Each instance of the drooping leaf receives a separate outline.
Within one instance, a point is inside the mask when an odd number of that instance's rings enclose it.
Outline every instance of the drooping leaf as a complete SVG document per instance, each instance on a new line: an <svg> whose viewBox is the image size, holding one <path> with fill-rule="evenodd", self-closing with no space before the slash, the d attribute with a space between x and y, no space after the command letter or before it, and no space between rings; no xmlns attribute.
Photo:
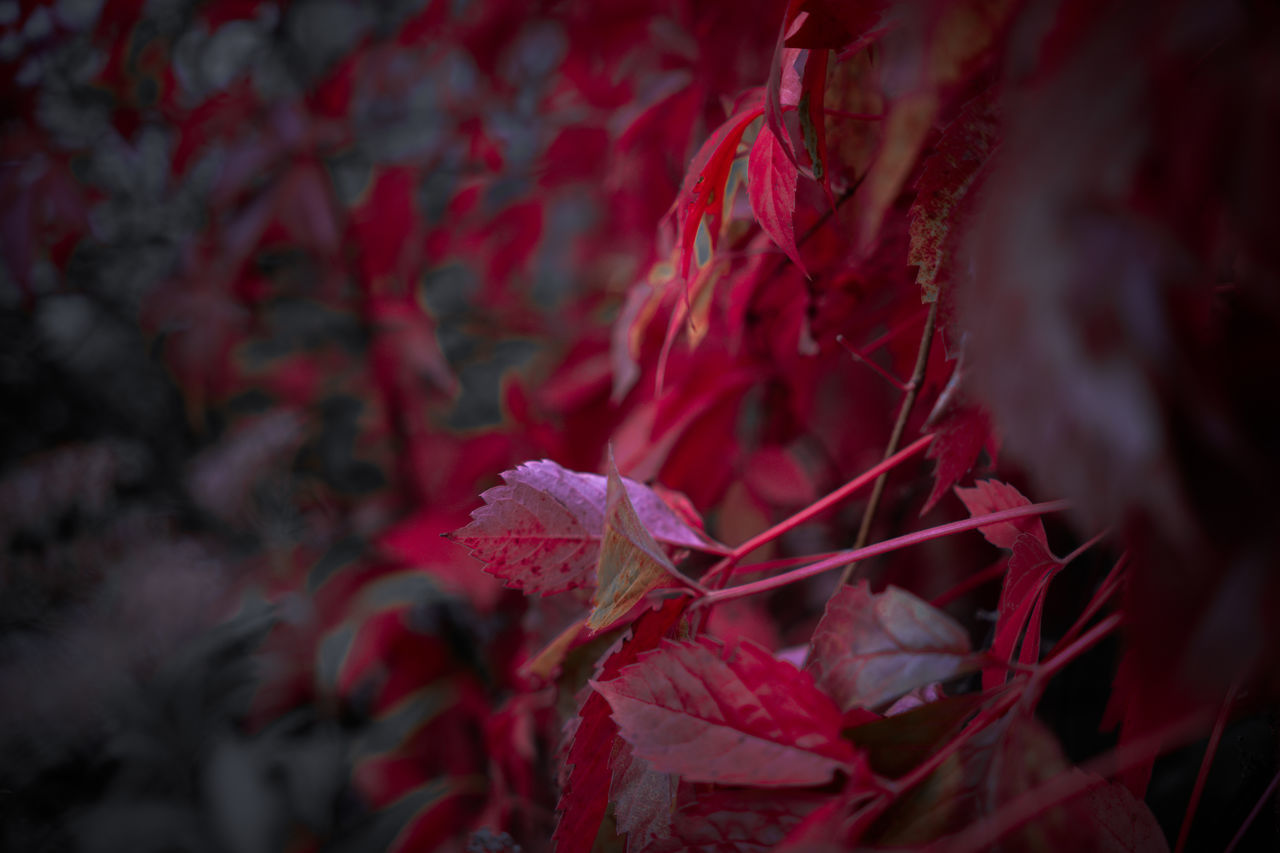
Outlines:
<svg viewBox="0 0 1280 853"><path fill-rule="evenodd" d="M907 263L918 266L917 278L923 302L936 301L941 283L940 274L946 264L944 257L951 249L949 243L960 205L995 143L997 130L994 94L989 90L969 102L947 127L933 153L926 161L917 184L917 196L908 213L910 240Z"/></svg>
<svg viewBox="0 0 1280 853"><path fill-rule="evenodd" d="M599 630L610 625L629 611L661 580L677 571L674 565L643 525L630 501L616 466L610 453L604 533L599 552L595 606L587 622L588 629Z"/></svg>
<svg viewBox="0 0 1280 853"><path fill-rule="evenodd" d="M754 215L761 226L770 237L803 272L804 268L796 243L794 219L798 169L769 127L763 127L758 135L748 158L748 196Z"/></svg>
<svg viewBox="0 0 1280 853"><path fill-rule="evenodd" d="M882 593L872 595L866 582L841 588L831 599L813 635L812 650L805 669L813 674L817 684L835 699L842 711L858 706L875 709L920 685L953 677L975 666L978 658L971 654L967 632L949 616L905 591L891 586Z"/></svg>
<svg viewBox="0 0 1280 853"><path fill-rule="evenodd" d="M619 728L610 716L610 706L598 692L592 691L587 697L578 715L566 761L566 771L557 810L559 818L553 838L558 853L589 853L607 809L613 776L610 764ZM686 604L685 599L673 599L641 616L632 626L630 636L605 656L597 677L601 682L616 678L623 668L635 663L641 653L654 649L664 637L678 625Z"/></svg>
<svg viewBox="0 0 1280 853"><path fill-rule="evenodd" d="M472 513L472 522L449 537L470 549L472 554L485 563L486 570L527 593L543 595L594 584L604 526L607 489L605 476L570 471L548 460L526 463L501 475L506 482L481 494L486 504ZM679 548L701 548L707 541L685 523L649 488L624 478L625 491L640 523L661 543Z"/></svg>
<svg viewBox="0 0 1280 853"><path fill-rule="evenodd" d="M973 517L1009 509L1030 505L1031 501L1012 486L997 480L990 479L979 481L971 488L956 488L955 492ZM1004 549L1012 549L1017 538L1024 533L1031 535L1048 549L1048 542L1042 521L1037 516L980 527L979 531L991 544Z"/></svg>
<svg viewBox="0 0 1280 853"><path fill-rule="evenodd" d="M1040 617L1043 599L1050 581L1063 565L1048 549L1040 533L1019 533L1013 543L1008 568L1001 591L991 655L1001 661L1011 661L1021 639L1020 663L1033 663L1038 661L1040 638ZM983 689L1003 684L1009 674L1005 668L996 666L983 669Z"/></svg>
<svg viewBox="0 0 1280 853"><path fill-rule="evenodd" d="M852 767L856 754L840 736L840 713L829 698L814 687L811 677L748 641L730 647L703 636L688 644L665 643L612 681L592 682L609 703L622 733L637 754L660 771L679 774L686 780L765 787L817 785L829 781L835 771Z"/></svg>
<svg viewBox="0 0 1280 853"><path fill-rule="evenodd" d="M713 244L719 229L724 191L739 144L749 124L764 112L760 96L748 100L742 110L726 121L700 148L691 165L675 205L679 248L679 275L687 279L699 228L705 217L707 234Z"/></svg>

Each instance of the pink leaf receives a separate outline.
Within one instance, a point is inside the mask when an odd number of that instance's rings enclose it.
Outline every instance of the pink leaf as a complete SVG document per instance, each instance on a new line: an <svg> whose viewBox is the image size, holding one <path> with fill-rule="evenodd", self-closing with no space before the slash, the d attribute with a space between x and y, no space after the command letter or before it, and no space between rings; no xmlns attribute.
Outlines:
<svg viewBox="0 0 1280 853"><path fill-rule="evenodd" d="M763 229L769 236L803 272L805 268L800 258L794 231L794 219L798 170L769 127L763 127L752 147L748 160L748 196L754 215Z"/></svg>
<svg viewBox="0 0 1280 853"><path fill-rule="evenodd" d="M609 703L624 738L632 745L635 753L661 772L676 773L688 780L765 787L818 785L828 782L836 770L849 768L855 758L854 750L840 737L841 717L831 700L815 688L810 677L749 641L729 648L708 637L684 644L666 643L610 682L592 682Z"/></svg>
<svg viewBox="0 0 1280 853"><path fill-rule="evenodd" d="M831 600L813 635L813 648L806 667L820 687L833 697L843 711L857 706L875 709L919 686L952 677L974 667L978 658L971 654L967 632L949 616L907 592L890 585L883 593L872 595L865 581L841 588Z"/></svg>
<svg viewBox="0 0 1280 853"><path fill-rule="evenodd" d="M449 535L485 563L485 570L529 594L545 595L585 586L593 586L604 526L607 485L604 476L570 471L548 460L526 463L501 475L506 482L481 494L486 505L473 512L471 523ZM676 548L703 548L708 542L682 521L650 488L624 478L627 495L642 525L659 541Z"/></svg>

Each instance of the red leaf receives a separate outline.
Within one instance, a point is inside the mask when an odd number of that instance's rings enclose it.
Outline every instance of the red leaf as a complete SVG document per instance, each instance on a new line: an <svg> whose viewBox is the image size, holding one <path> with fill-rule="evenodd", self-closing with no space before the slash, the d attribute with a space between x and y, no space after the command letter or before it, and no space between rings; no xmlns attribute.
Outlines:
<svg viewBox="0 0 1280 853"><path fill-rule="evenodd" d="M965 404L957 407L948 413L938 424L935 434L935 438L926 454L927 458L936 459L935 483L921 514L926 514L950 488L969 472L980 453L985 447L994 460L995 452L995 443L989 416L984 409L976 405Z"/></svg>
<svg viewBox="0 0 1280 853"><path fill-rule="evenodd" d="M591 691L579 712L566 763L566 775L557 809L560 816L553 838L558 853L590 853L607 809L613 772L610 766L618 728L610 716L608 703L599 693ZM686 603L684 599L667 600L661 608L646 612L632 625L630 637L619 644L614 651L604 657L598 676L601 681L616 678L625 666L635 663L640 653L654 649L662 638L678 624Z"/></svg>
<svg viewBox="0 0 1280 853"><path fill-rule="evenodd" d="M1024 496L1014 487L996 480L978 481L973 488L956 488L955 492L973 517L1008 509L1031 505L1031 501ZM1001 522L979 528L980 533L992 544L1002 549L1011 549L1019 535L1025 533L1033 536L1048 550L1048 542L1042 522L1037 516L1008 522Z"/></svg>
<svg viewBox="0 0 1280 853"><path fill-rule="evenodd" d="M504 579L509 587L518 588L527 593L545 595L594 584L600 545L603 535L607 485L604 476L570 471L547 459L524 464L501 474L506 484L489 489L481 495L486 505L472 513L472 522L449 536L486 564L485 570ZM649 487L625 479L626 491L641 523L659 541L682 548L701 548L707 541L685 524Z"/></svg>
<svg viewBox="0 0 1280 853"><path fill-rule="evenodd" d="M796 243L794 228L794 217L798 169L770 129L763 127L752 147L748 161L748 197L754 214L761 227L801 270L805 271Z"/></svg>
<svg viewBox="0 0 1280 853"><path fill-rule="evenodd" d="M933 153L926 161L917 185L917 196L908 213L910 241L907 263L918 267L917 278L923 302L932 302L937 299L939 287L944 281L943 269L951 249L949 243L960 205L995 143L996 135L995 98L989 89L969 102L947 127Z"/></svg>
<svg viewBox="0 0 1280 853"><path fill-rule="evenodd" d="M815 688L809 676L748 641L729 648L707 637L685 644L666 643L658 650L648 654L614 681L592 683L609 703L623 735L637 754L661 771L679 774L686 780L765 787L805 786L827 783L835 770L848 769L856 757L850 745L840 738L840 714L829 698Z"/></svg>
<svg viewBox="0 0 1280 853"><path fill-rule="evenodd" d="M977 658L971 654L967 632L949 616L905 591L891 586L882 593L872 595L866 582L843 587L832 597L813 635L813 647L805 669L813 674L817 684L835 699L842 711L857 706L876 708L921 685L950 678L973 666Z"/></svg>

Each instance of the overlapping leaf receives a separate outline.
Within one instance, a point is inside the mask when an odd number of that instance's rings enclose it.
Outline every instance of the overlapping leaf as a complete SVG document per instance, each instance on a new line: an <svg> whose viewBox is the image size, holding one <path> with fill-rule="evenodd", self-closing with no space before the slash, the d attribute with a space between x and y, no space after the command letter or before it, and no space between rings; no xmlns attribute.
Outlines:
<svg viewBox="0 0 1280 853"><path fill-rule="evenodd" d="M665 577L678 573L675 566L644 526L631 502L611 455L607 483L606 515L597 571L597 588L594 608L587 622L589 629L598 630L612 624L628 612L651 589Z"/></svg>
<svg viewBox="0 0 1280 853"><path fill-rule="evenodd" d="M806 786L827 783L837 770L848 769L855 764L855 751L840 737L841 715L829 698L814 687L811 677L748 641L728 647L703 636L688 644L665 643L611 681L592 682L594 687L609 703L622 734L636 753L659 771L680 774L685 780L765 787Z"/></svg>
<svg viewBox="0 0 1280 853"><path fill-rule="evenodd" d="M506 482L481 494L486 504L472 514L472 522L449 537L470 549L473 555L484 562L486 570L529 594L543 595L593 585L604 532L607 484L604 476L570 471L548 460L526 463L501 475ZM652 537L670 547L695 549L706 546L706 540L686 524L647 486L624 479L625 491L639 521Z"/></svg>
<svg viewBox="0 0 1280 853"><path fill-rule="evenodd" d="M977 658L971 654L967 632L946 614L903 590L890 586L883 593L872 595L866 582L841 588L831 600L813 635L812 648L806 667L820 687L835 699L842 711L857 707L877 708L918 686L950 678L975 666Z"/></svg>

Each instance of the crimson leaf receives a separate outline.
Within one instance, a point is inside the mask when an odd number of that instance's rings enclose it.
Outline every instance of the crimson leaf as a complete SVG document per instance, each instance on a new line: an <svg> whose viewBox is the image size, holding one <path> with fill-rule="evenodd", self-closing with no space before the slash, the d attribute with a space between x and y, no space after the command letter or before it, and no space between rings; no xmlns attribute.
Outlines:
<svg viewBox="0 0 1280 853"><path fill-rule="evenodd" d="M805 786L827 783L835 770L850 768L856 758L852 747L840 737L841 716L831 700L815 688L809 676L749 641L730 647L704 636L686 644L666 643L610 682L597 681L592 684L609 703L625 740L658 771L678 774L689 781L767 787Z"/></svg>

